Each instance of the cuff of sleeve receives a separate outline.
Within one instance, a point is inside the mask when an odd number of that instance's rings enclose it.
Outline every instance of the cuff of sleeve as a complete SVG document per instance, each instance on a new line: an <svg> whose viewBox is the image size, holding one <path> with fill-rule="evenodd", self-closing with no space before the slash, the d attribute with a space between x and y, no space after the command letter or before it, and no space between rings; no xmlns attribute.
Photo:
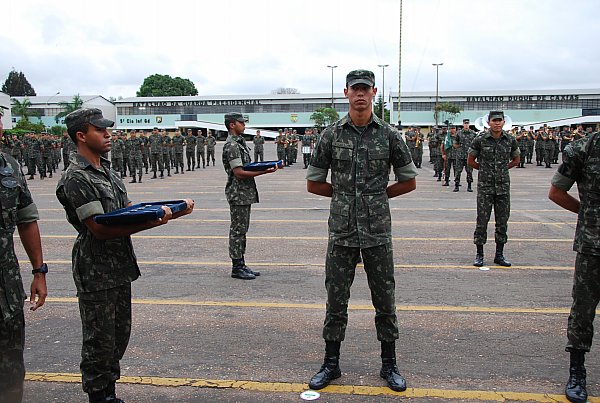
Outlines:
<svg viewBox="0 0 600 403"><path fill-rule="evenodd" d="M80 221L82 221L95 215L99 215L104 214L104 210L101 202L96 200L85 204L76 209L76 213Z"/></svg>
<svg viewBox="0 0 600 403"><path fill-rule="evenodd" d="M521 154L520 149L517 148L513 153L512 152L511 158L515 158L517 156Z"/></svg>
<svg viewBox="0 0 600 403"><path fill-rule="evenodd" d="M417 168L413 162L410 163L400 168L395 168L394 171L395 174L398 182L402 182L415 178L418 174Z"/></svg>
<svg viewBox="0 0 600 403"><path fill-rule="evenodd" d="M468 152L468 154L474 156L472 157L477 158L479 154L479 152L478 151L471 148L470 148Z"/></svg>
<svg viewBox="0 0 600 403"><path fill-rule="evenodd" d="M39 218L39 214L35 203L31 203L25 207L18 210L17 213L17 224L25 223L30 222L37 221Z"/></svg>
<svg viewBox="0 0 600 403"><path fill-rule="evenodd" d="M240 158L235 158L229 162L231 169L234 169L238 167L242 167L243 165L242 159Z"/></svg>
<svg viewBox="0 0 600 403"><path fill-rule="evenodd" d="M554 176L552 177L551 184L556 187L560 189L565 191L569 191L575 182L574 180L569 178L565 176L559 172L555 172Z"/></svg>
<svg viewBox="0 0 600 403"><path fill-rule="evenodd" d="M329 170L325 169L313 166L314 165L309 165L306 176L306 179L309 180L316 182L326 182L328 171Z"/></svg>

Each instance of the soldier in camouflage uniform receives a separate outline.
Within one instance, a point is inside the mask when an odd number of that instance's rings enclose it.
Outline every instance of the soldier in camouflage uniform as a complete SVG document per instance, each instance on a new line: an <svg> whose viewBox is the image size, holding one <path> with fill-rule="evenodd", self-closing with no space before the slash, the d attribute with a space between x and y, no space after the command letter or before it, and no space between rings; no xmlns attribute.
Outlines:
<svg viewBox="0 0 600 403"><path fill-rule="evenodd" d="M123 403L116 396L115 383L120 377L120 362L127 348L131 331L131 282L137 279L140 273L130 236L135 233L167 223L169 219L178 217L179 213L172 215L170 209L164 206L165 214L162 219L130 225L109 226L96 223L92 217L126 207L130 204L124 184L116 171L110 169L110 162L101 156L110 150L109 134L105 128L113 126L113 122L103 118L101 109L79 109L69 114L65 119L69 134L77 146L77 153L72 154L70 164L58 183L56 193L59 201L64 207L68 220L78 233L72 251L72 268L79 304L83 336L81 369L83 390L89 395L89 402L102 402ZM193 202L188 200L188 208L184 214L188 214L193 208Z"/></svg>
<svg viewBox="0 0 600 403"><path fill-rule="evenodd" d="M275 139L277 155L277 159L283 161L285 166L287 166L288 165L287 160L287 151L286 153L287 145L287 140L284 134L282 129L279 129L278 133L278 137Z"/></svg>
<svg viewBox="0 0 600 403"><path fill-rule="evenodd" d="M120 176L123 177L121 173L123 166L123 157L124 145L123 141L119 137L119 133L113 131L111 141L111 161L112 169L120 173ZM72 142L69 137L69 142L73 143Z"/></svg>
<svg viewBox="0 0 600 403"><path fill-rule="evenodd" d="M185 149L187 164L187 171L194 171L196 164L196 148L197 138L193 134L191 129L188 129L185 139L186 148Z"/></svg>
<svg viewBox="0 0 600 403"><path fill-rule="evenodd" d="M206 166L210 165L210 161L212 161L212 165L215 166L215 155L216 139L212 133L211 130L208 130L206 139L205 139L207 158Z"/></svg>
<svg viewBox="0 0 600 403"><path fill-rule="evenodd" d="M21 140L17 135L13 135L13 147L10 154L16 160L21 164L22 164L22 155L23 143Z"/></svg>
<svg viewBox="0 0 600 403"><path fill-rule="evenodd" d="M519 165L517 165L517 168L525 168L526 156L525 158L527 151L527 138L526 136L527 132L523 129L521 129L516 135L515 139L516 139L522 158L521 157Z"/></svg>
<svg viewBox="0 0 600 403"><path fill-rule="evenodd" d="M250 222L251 204L260 202L254 177L268 173L275 172L278 168L271 168L264 171L245 171L242 166L251 163L250 151L243 137L246 120L241 113L229 113L224 116L224 122L229 132L228 138L223 148L222 160L224 168L227 174L227 181L225 189L226 198L229 204L231 221L229 235L229 255L232 260L232 268L231 277L246 280L254 279L261 274L251 269L245 264L246 236Z"/></svg>
<svg viewBox="0 0 600 403"><path fill-rule="evenodd" d="M340 376L339 357L341 343L344 339L348 316L347 308L357 263L362 256L374 307L377 338L381 343L382 368L379 375L386 380L389 387L396 391L406 390L406 382L400 374L396 364L395 341L399 337L395 305L395 287L389 199L415 190L417 171L409 151L399 132L372 113L372 103L377 91L374 85L374 74L366 70L354 70L347 75L344 93L349 100L349 114L324 130L315 148L307 174L307 190L311 193L331 198L325 284L327 291L327 304L323 335L326 344L324 362L318 373L313 376L309 383L310 389L321 389ZM399 180L388 187L389 173L392 168ZM328 170L331 170L331 183L327 182Z"/></svg>
<svg viewBox="0 0 600 403"><path fill-rule="evenodd" d="M171 166L170 157L170 153L172 142L171 138L170 138L165 130L162 130L161 135L161 143L162 161L162 165L160 166L161 178L164 178L164 169L168 170L167 171L167 176L169 177L171 176L170 172Z"/></svg>
<svg viewBox="0 0 600 403"><path fill-rule="evenodd" d="M54 146L54 141L47 132L42 135L42 143L43 149L42 147L41 155L42 165L44 173L43 177L50 176L48 177L52 178L53 165L52 154ZM39 178L42 179L42 174Z"/></svg>
<svg viewBox="0 0 600 403"><path fill-rule="evenodd" d="M474 139L469 150L468 164L475 169L479 170L477 194L477 220L474 235L474 243L477 249L474 265L478 267L483 266L483 246L487 240L487 228L493 206L495 217L495 234L496 250L494 262L502 266L511 266L510 262L504 258L503 250L507 240L507 226L510 213L510 176L508 170L519 164L520 160L520 151L517 144L516 139L501 129L505 123L503 111L491 111L488 116L488 122L490 129Z"/></svg>
<svg viewBox="0 0 600 403"><path fill-rule="evenodd" d="M300 136L302 151L304 165L304 169L307 169L310 162L311 155L314 147L315 141L314 135L312 133L312 129L308 128L305 131L304 135Z"/></svg>
<svg viewBox="0 0 600 403"><path fill-rule="evenodd" d="M201 130L198 130L197 137L197 147L196 152L197 168L200 168L200 160L202 160L202 168L205 168L208 164L205 158L205 152L206 138L203 134ZM213 148L213 156L212 154L213 160L213 166L214 164L214 145ZM207 131L210 133L210 130ZM210 158L210 155L207 157Z"/></svg>
<svg viewBox="0 0 600 403"><path fill-rule="evenodd" d="M260 134L260 130L256 130L256 134L253 139L254 149L254 162L263 162L264 160L264 142L265 144L264 136L263 138Z"/></svg>
<svg viewBox="0 0 600 403"><path fill-rule="evenodd" d="M433 128L431 134L431 135L428 139L428 145L431 158L433 162L434 168L434 177L437 177L437 181L441 181L442 174L443 168L443 161L441 152L440 147L443 142L443 137L440 130L436 128Z"/></svg>
<svg viewBox="0 0 600 403"><path fill-rule="evenodd" d="M183 156L185 140L180 131L177 131L172 139L172 143L174 151L175 159L175 170L176 168L175 174L179 174L179 168L181 168L181 174L184 174L184 167Z"/></svg>
<svg viewBox="0 0 600 403"><path fill-rule="evenodd" d="M123 136L124 145L123 150L123 169L121 172L121 177L123 178L127 176L127 171L129 168L130 174L131 172L130 158L131 150L131 142L129 138L127 137L127 133L123 133L122 138ZM135 131L130 132L134 134Z"/></svg>
<svg viewBox="0 0 600 403"><path fill-rule="evenodd" d="M463 119L463 128L456 134L460 141L460 153L461 161L460 165L464 168L466 172L467 192L472 192L473 172L473 168L468 165L466 160L467 160L468 151L473 140L476 136L476 133L470 129L470 119ZM462 172L462 168L458 175L458 181L460 187L460 177Z"/></svg>
<svg viewBox="0 0 600 403"><path fill-rule="evenodd" d="M132 177L131 183L142 183L143 167L142 157L143 141L137 137L135 131L133 131L129 140L130 148L129 160L130 168L130 174ZM138 172L138 179L136 182L136 169Z"/></svg>
<svg viewBox="0 0 600 403"><path fill-rule="evenodd" d="M460 158L460 142L457 138L456 126L452 126L450 129L450 138L449 144L444 138L444 142L441 148L442 153L442 157L445 162L445 169L444 174L445 180L442 186L449 186L450 172L453 166L456 182L457 172L461 172L463 167L459 166L462 160ZM458 191L458 183L455 182L455 187L454 191Z"/></svg>
<svg viewBox="0 0 600 403"><path fill-rule="evenodd" d="M149 157L148 138L144 130L141 130L139 138L142 144L142 161L144 169L146 174L148 174L149 166Z"/></svg>
<svg viewBox="0 0 600 403"><path fill-rule="evenodd" d="M574 281L572 292L573 301L568 321L567 333L568 341L566 349L570 354L570 373L565 392L569 402L587 402L585 355L591 349L594 332L593 323L597 306L600 300L600 136L599 132L588 137L571 143L565 147L562 157L563 161L552 179L549 198L560 206L577 214L578 218L573 248L576 253ZM579 200L567 193L576 182Z"/></svg>
<svg viewBox="0 0 600 403"><path fill-rule="evenodd" d="M157 127L153 129L151 136L150 134L148 143L150 155L150 160L151 170L153 171L153 175L151 179L157 179L157 171L160 170L162 174L162 151L161 146L162 140ZM161 173L161 178L165 178L164 177Z"/></svg>
<svg viewBox="0 0 600 403"><path fill-rule="evenodd" d="M29 143L29 166L30 170L28 174L30 175L29 180L33 179L36 172L36 166L40 175L40 179L44 179L42 178L45 177L45 171L43 168L42 162L41 155L43 148L42 141L39 134L33 134Z"/></svg>
<svg viewBox="0 0 600 403"><path fill-rule="evenodd" d="M18 261L14 248L13 234L17 228L21 241L34 269L30 292L31 310L36 310L44 304L47 293L45 274L48 268L44 263L37 221L39 217L37 208L28 189L25 177L18 162L8 154L0 153L0 204L1 208L0 251L2 255L2 275L0 283L0 351L0 401L8 403L20 403L22 400L25 371L23 354L25 338L25 325L23 301L27 298L23 285ZM2 131L0 126L0 136Z"/></svg>
<svg viewBox="0 0 600 403"><path fill-rule="evenodd" d="M554 136L550 130L547 131L543 130L540 135L541 136L543 151L543 159L546 168L551 168L551 163L553 162L554 146Z"/></svg>

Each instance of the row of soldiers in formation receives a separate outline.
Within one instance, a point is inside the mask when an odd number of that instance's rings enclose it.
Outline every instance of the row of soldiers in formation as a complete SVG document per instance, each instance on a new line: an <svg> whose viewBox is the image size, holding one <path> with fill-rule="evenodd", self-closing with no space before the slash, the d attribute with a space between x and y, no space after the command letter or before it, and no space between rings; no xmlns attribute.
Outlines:
<svg viewBox="0 0 600 403"><path fill-rule="evenodd" d="M47 177L52 178L53 174L59 169L59 164L62 160L64 164L63 171L67 167L70 152L75 151L75 145L66 132L62 137L47 133L27 133L22 136L4 134L2 141L2 151L16 159L21 165L27 167L27 174L31 181L38 172L41 180Z"/></svg>
<svg viewBox="0 0 600 403"><path fill-rule="evenodd" d="M320 136L318 129L307 128L302 136L298 134L296 129L279 129L278 134L275 140L278 160L282 160L284 162L284 166L290 166L297 162L298 150L298 142L300 144L303 157L304 169L307 169L310 162L312 151Z"/></svg>
<svg viewBox="0 0 600 403"><path fill-rule="evenodd" d="M179 130L175 132L174 136L170 136L165 130L160 131L156 127L149 135L143 130L133 130L128 133L117 131L112 133L111 146L111 162L113 169L120 173L122 178L126 178L128 170L132 179L129 183L141 183L144 170L147 175L151 169L153 175L151 179L164 178L166 170L167 177L171 177L171 168L175 169L174 174L184 174L184 153L187 164L187 171L193 171L197 168L210 166L210 161L215 166L215 153L216 139L209 129L205 137L200 130L195 136L190 128L184 136Z"/></svg>
<svg viewBox="0 0 600 403"><path fill-rule="evenodd" d="M479 134L471 129L469 120L464 118L462 129L452 125L449 129L445 127L431 130L426 137L430 153L430 161L434 166L434 175L438 181L442 181L442 174L444 178L442 186L449 186L451 168L454 174L454 192L460 191L462 171L466 171L467 191L472 193L473 169L466 163L469 148L473 139ZM531 125L529 129L515 127L508 131L508 134L514 137L518 143L522 158L518 168L525 168L525 164L531 164L535 153L536 166L544 166L550 169L552 164L557 164L559 155L569 143L592 133L592 127L585 129L580 125L573 129L569 126L564 126L562 130L545 125L536 130ZM423 145L425 141L425 137L418 128L408 127L405 136L407 145L417 168L421 168L423 155Z"/></svg>

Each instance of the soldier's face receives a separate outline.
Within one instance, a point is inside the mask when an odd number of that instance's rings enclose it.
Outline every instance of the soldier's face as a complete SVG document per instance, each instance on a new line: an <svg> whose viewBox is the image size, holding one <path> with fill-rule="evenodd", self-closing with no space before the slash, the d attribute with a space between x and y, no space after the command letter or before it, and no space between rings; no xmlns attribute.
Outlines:
<svg viewBox="0 0 600 403"><path fill-rule="evenodd" d="M344 93L350 104L350 109L352 109L360 112L372 109L372 103L375 96L377 92L377 88L362 84L357 84L355 85L344 89Z"/></svg>
<svg viewBox="0 0 600 403"><path fill-rule="evenodd" d="M492 132L497 133L502 130L502 128L505 122L504 119L497 118L490 120L488 123Z"/></svg>
<svg viewBox="0 0 600 403"><path fill-rule="evenodd" d="M235 121L232 127L233 131L238 135L240 135L244 133L245 129L245 122Z"/></svg>
<svg viewBox="0 0 600 403"><path fill-rule="evenodd" d="M469 123L463 123L463 128L466 129L464 130L469 129Z"/></svg>
<svg viewBox="0 0 600 403"><path fill-rule="evenodd" d="M87 133L78 132L78 136L81 133L81 135L78 140L86 144L88 148L96 153L101 154L110 151L111 147L110 135L106 129L107 128L98 128L90 124Z"/></svg>

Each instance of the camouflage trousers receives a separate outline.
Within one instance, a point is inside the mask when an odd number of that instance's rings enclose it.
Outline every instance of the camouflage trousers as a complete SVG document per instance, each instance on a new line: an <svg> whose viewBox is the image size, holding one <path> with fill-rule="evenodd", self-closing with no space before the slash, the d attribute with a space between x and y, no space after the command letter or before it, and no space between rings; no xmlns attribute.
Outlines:
<svg viewBox="0 0 600 403"><path fill-rule="evenodd" d="M142 158L143 166L147 174L149 167L149 155L147 152L143 152L142 154Z"/></svg>
<svg viewBox="0 0 600 403"><path fill-rule="evenodd" d="M211 160L212 162L214 167L215 161L215 152L214 148L210 149L207 149L207 166Z"/></svg>
<svg viewBox="0 0 600 403"><path fill-rule="evenodd" d="M205 155L204 146L198 146L196 153L197 167L200 167L200 160L202 160L202 166L204 167L206 164ZM213 162L214 160L214 151L213 153ZM209 153L209 157L210 159L210 155Z"/></svg>
<svg viewBox="0 0 600 403"><path fill-rule="evenodd" d="M135 179L136 172L137 170L138 175L142 177L143 171L143 166L142 159L141 155L139 156L133 156L128 159L130 171L130 176L134 177Z"/></svg>
<svg viewBox="0 0 600 403"><path fill-rule="evenodd" d="M163 170L163 165L162 154L156 153L151 153L150 156L150 161L151 169L156 176L157 170L158 170L162 172Z"/></svg>
<svg viewBox="0 0 600 403"><path fill-rule="evenodd" d="M184 168L183 153L175 153L175 159L174 161L175 165L175 169L178 170L179 170L180 167L182 172L183 172Z"/></svg>
<svg viewBox="0 0 600 403"><path fill-rule="evenodd" d="M171 166L171 162L169 153L163 153L162 156L162 166L160 169L162 173L163 169L166 169L169 174L170 172Z"/></svg>
<svg viewBox="0 0 600 403"><path fill-rule="evenodd" d="M545 148L544 150L543 159L544 163L548 165L552 163L554 158L554 148Z"/></svg>
<svg viewBox="0 0 600 403"><path fill-rule="evenodd" d="M264 151L257 151L255 148L254 153L254 162L263 162L264 160Z"/></svg>
<svg viewBox="0 0 600 403"><path fill-rule="evenodd" d="M248 230L250 222L251 205L234 205L230 204L230 219L231 219L229 235L229 255L231 259L240 259L244 257L246 248L246 234Z"/></svg>
<svg viewBox="0 0 600 403"><path fill-rule="evenodd" d="M399 338L395 302L395 285L392 243L364 249L334 245L330 241L326 258L326 274L325 285L327 293L326 315L323 330L323 338L327 341L344 341L348 318L347 310L351 287L355 276L355 270L361 253L371 295L372 303L375 309L375 324L378 340L391 342Z"/></svg>
<svg viewBox="0 0 600 403"><path fill-rule="evenodd" d="M453 167L455 179L455 183L459 184L460 180L460 175L464 167L463 164L463 160L450 158L446 160L445 179L445 180L449 182L450 176L451 167ZM458 176L458 180L457 182L457 178Z"/></svg>
<svg viewBox="0 0 600 403"><path fill-rule="evenodd" d="M436 155L432 156L433 160L434 168L434 172L436 176L441 177L443 169L443 161L441 153Z"/></svg>
<svg viewBox="0 0 600 403"><path fill-rule="evenodd" d="M194 150L193 152L193 149L191 153L186 153L187 166L188 170L193 169L195 169L196 163L196 156Z"/></svg>
<svg viewBox="0 0 600 403"><path fill-rule="evenodd" d="M82 385L84 392L88 393L102 390L120 378L120 362L125 352L129 341L131 330L131 283L110 289L101 291L82 293L78 295L83 337L82 356L80 367L82 375Z"/></svg>
<svg viewBox="0 0 600 403"><path fill-rule="evenodd" d="M25 371L23 355L25 338L25 332L24 313L21 311L8 320L0 321L0 402L15 403L20 403L23 395L23 384L25 375Z"/></svg>
<svg viewBox="0 0 600 403"><path fill-rule="evenodd" d="M121 157L113 157L111 163L112 168L116 171L119 172L121 172L123 168L123 158Z"/></svg>
<svg viewBox="0 0 600 403"><path fill-rule="evenodd" d="M54 169L54 165L53 158L52 156L43 156L42 159L42 163L43 169L46 174L50 174L52 173Z"/></svg>
<svg viewBox="0 0 600 403"><path fill-rule="evenodd" d="M473 181L473 177L472 173L474 169L467 164L467 160L466 159L464 160L459 160L456 167L455 172L455 183L460 184L462 171L465 170L466 172L466 179L467 183L472 183Z"/></svg>
<svg viewBox="0 0 600 403"><path fill-rule="evenodd" d="M573 301L569 315L567 332L568 342L566 348L567 351L578 350L589 352L591 347L594 333L593 323L596 309L600 300L600 256L580 253L577 253L575 265L574 280L572 291L572 295Z"/></svg>
<svg viewBox="0 0 600 403"><path fill-rule="evenodd" d="M36 166L40 175L45 174L45 170L43 168L42 160L41 156L37 156L35 157L30 157L28 160L28 165L27 163L28 170L27 174L30 175L35 175L36 171Z"/></svg>
<svg viewBox="0 0 600 403"><path fill-rule="evenodd" d="M495 241L498 245L507 243L507 229L510 212L510 194L499 195L491 194L485 194L482 192L478 192L477 197L477 213L476 228L474 234L474 244L479 245L485 244L487 240L487 228L491 213L492 208L494 209L495 221Z"/></svg>
<svg viewBox="0 0 600 403"><path fill-rule="evenodd" d="M277 150L277 159L283 161L285 166L289 165L287 163L287 152L284 150Z"/></svg>

